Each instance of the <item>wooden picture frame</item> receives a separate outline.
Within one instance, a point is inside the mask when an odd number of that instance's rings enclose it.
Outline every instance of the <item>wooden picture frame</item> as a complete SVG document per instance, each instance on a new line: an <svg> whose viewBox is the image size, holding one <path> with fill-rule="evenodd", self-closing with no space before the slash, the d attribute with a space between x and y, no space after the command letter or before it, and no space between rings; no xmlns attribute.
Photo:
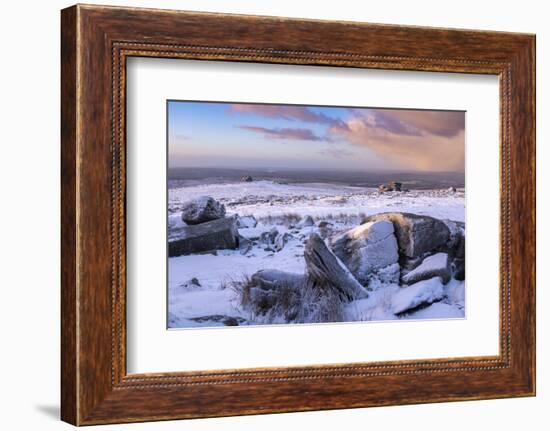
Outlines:
<svg viewBox="0 0 550 431"><path fill-rule="evenodd" d="M386 25L109 7L78 5L62 10L61 43L62 234L61 419L76 425L82 425L405 404L527 396L535 395L535 35ZM331 66L362 68L490 74L500 77L501 216L500 221L500 354L496 356L239 370L146 374L126 374L125 193L125 76L126 59L132 56Z"/></svg>

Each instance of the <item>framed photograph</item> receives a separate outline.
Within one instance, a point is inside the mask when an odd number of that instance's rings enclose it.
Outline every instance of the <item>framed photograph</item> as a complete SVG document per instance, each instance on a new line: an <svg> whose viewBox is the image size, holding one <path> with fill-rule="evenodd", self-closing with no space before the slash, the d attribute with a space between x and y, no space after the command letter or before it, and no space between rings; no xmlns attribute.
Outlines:
<svg viewBox="0 0 550 431"><path fill-rule="evenodd" d="M81 5L62 10L62 156L62 420L82 425L528 396L535 395L535 35Z"/></svg>

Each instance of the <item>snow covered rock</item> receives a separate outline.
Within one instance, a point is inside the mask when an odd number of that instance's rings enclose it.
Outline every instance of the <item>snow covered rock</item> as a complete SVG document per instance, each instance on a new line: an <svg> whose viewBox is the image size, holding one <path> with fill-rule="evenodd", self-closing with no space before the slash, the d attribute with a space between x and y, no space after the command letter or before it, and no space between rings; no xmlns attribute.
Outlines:
<svg viewBox="0 0 550 431"><path fill-rule="evenodd" d="M338 293L342 299L353 300L368 297L367 290L360 283L346 266L327 246L323 240L319 235L314 233L309 237L304 250L304 256L308 278L312 285L317 286L323 290L331 290Z"/></svg>
<svg viewBox="0 0 550 431"><path fill-rule="evenodd" d="M261 242L267 245L274 244L275 240L279 234L279 230L275 227L271 227L270 231L266 231L261 234L260 237L260 242Z"/></svg>
<svg viewBox="0 0 550 431"><path fill-rule="evenodd" d="M430 279L421 281L409 286L400 288L391 298L391 309L394 314L399 314L416 308L422 305L427 305L440 300L444 298L444 290L441 277L434 277Z"/></svg>
<svg viewBox="0 0 550 431"><path fill-rule="evenodd" d="M282 250L284 247L293 237L292 235L286 232L283 234L278 234L275 239L274 242L274 250L278 252Z"/></svg>
<svg viewBox="0 0 550 431"><path fill-rule="evenodd" d="M453 257L464 257L465 233L465 223L451 220L443 220L449 230L449 238L444 247L445 251L449 253Z"/></svg>
<svg viewBox="0 0 550 431"><path fill-rule="evenodd" d="M454 278L461 280L465 280L465 245L466 241L465 234L465 224L461 222L449 220L444 220L450 232L450 237L443 249L448 252L451 260L451 270Z"/></svg>
<svg viewBox="0 0 550 431"><path fill-rule="evenodd" d="M322 229L325 228L331 228L333 227L333 223L323 220L318 222L317 226Z"/></svg>
<svg viewBox="0 0 550 431"><path fill-rule="evenodd" d="M413 258L409 258L405 256L401 255L399 261L399 263L403 272L405 273L413 270L421 264L425 255L419 256Z"/></svg>
<svg viewBox="0 0 550 431"><path fill-rule="evenodd" d="M185 224L181 219L181 214L177 213L173 213L175 214L170 214L168 217L168 225L170 229L176 229L185 226Z"/></svg>
<svg viewBox="0 0 550 431"><path fill-rule="evenodd" d="M251 215L247 216L244 216L238 217L237 222L237 227L240 228L253 228L257 226L257 221L255 217Z"/></svg>
<svg viewBox="0 0 550 431"><path fill-rule="evenodd" d="M252 249L253 243L252 241L245 237L239 234L238 237L238 247L241 255L245 255Z"/></svg>
<svg viewBox="0 0 550 431"><path fill-rule="evenodd" d="M261 227L257 227L253 228L240 228L239 230L239 234L249 240L254 241L260 240L260 238L265 228Z"/></svg>
<svg viewBox="0 0 550 431"><path fill-rule="evenodd" d="M442 221L432 217L401 212L395 212L391 213L382 213L370 216L363 220L363 223L368 223L385 220L393 223L400 253L407 257L412 258L417 257L427 252L433 251L447 242L450 234L447 225Z"/></svg>
<svg viewBox="0 0 550 431"><path fill-rule="evenodd" d="M402 277L402 282L405 284L412 284L422 280L426 280L437 276L441 277L444 283L449 282L451 275L450 259L447 253L440 252L425 258L420 265Z"/></svg>
<svg viewBox="0 0 550 431"><path fill-rule="evenodd" d="M188 225L195 225L214 220L224 218L226 213L225 206L209 196L201 196L183 203L181 219Z"/></svg>
<svg viewBox="0 0 550 431"><path fill-rule="evenodd" d="M169 257L172 257L223 249L235 249L238 245L238 233L235 217L227 217L195 225L185 226L173 232L172 237L168 244Z"/></svg>
<svg viewBox="0 0 550 431"><path fill-rule="evenodd" d="M392 284L396 285L399 284L400 277L401 273L401 269L398 263L395 263L379 269L370 274L368 278L368 285L369 289L376 290L382 287L386 287L387 285Z"/></svg>
<svg viewBox="0 0 550 431"><path fill-rule="evenodd" d="M313 226L315 224L313 219L310 215L306 215L298 224L297 227L301 228Z"/></svg>
<svg viewBox="0 0 550 431"><path fill-rule="evenodd" d="M462 281L465 280L465 258L454 258L451 264L451 268L454 279L455 278Z"/></svg>
<svg viewBox="0 0 550 431"><path fill-rule="evenodd" d="M196 277L194 277L189 280L180 284L179 287L184 289L189 290L197 289L202 287L199 281Z"/></svg>
<svg viewBox="0 0 550 431"><path fill-rule="evenodd" d="M330 241L330 246L335 254L350 270L360 283L367 284L371 274L376 271L394 264L398 263L398 247L394 232L394 227L392 223L388 221L373 221L375 222L366 223L332 237Z"/></svg>
<svg viewBox="0 0 550 431"><path fill-rule="evenodd" d="M278 252L282 250L289 241L294 238L292 234L288 233L289 232L280 233L276 227L272 227L270 231L264 232L260 235L260 242L267 245L266 251L274 251Z"/></svg>

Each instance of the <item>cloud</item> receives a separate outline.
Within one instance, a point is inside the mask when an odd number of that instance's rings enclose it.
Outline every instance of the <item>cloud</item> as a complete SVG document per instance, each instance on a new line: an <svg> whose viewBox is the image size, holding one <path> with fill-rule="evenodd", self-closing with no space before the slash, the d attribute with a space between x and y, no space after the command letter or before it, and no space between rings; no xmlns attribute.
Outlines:
<svg viewBox="0 0 550 431"><path fill-rule="evenodd" d="M352 115L344 127L335 126L330 129L331 135L345 140L351 144L369 149L390 167L404 169L432 171L464 171L464 112L395 110L384 110L366 109L352 111Z"/></svg>
<svg viewBox="0 0 550 431"><path fill-rule="evenodd" d="M311 130L302 128L268 128L256 126L242 125L239 128L260 134L269 139L286 139L293 140L316 141L324 141L327 139L315 135Z"/></svg>
<svg viewBox="0 0 550 431"><path fill-rule="evenodd" d="M403 124L417 129L421 134L428 134L445 137L452 137L464 132L465 126L465 113L460 111L433 111L411 110L388 110L383 113L394 119L399 121Z"/></svg>
<svg viewBox="0 0 550 431"><path fill-rule="evenodd" d="M346 110L348 117L345 121L331 117L322 112L315 111L307 107L282 105L242 104L233 104L230 109L234 112L258 115L263 117L303 122L328 126L328 130L320 135L308 128L287 128L281 127L271 128L252 125L236 126L260 135L267 139L280 140L286 139L291 140L339 143L338 147L319 151L322 155L339 159L352 157L355 153L351 148L358 147L368 150L373 163L381 164L380 168L432 171L464 171L465 165L464 145L465 133L465 113L458 111L435 111L398 109L352 108Z"/></svg>
<svg viewBox="0 0 550 431"><path fill-rule="evenodd" d="M352 117L361 119L371 126L382 129L394 134L412 136L433 135L447 137L452 137L464 131L465 125L465 117L464 112L458 111L436 111L416 110L394 109L351 109Z"/></svg>
<svg viewBox="0 0 550 431"><path fill-rule="evenodd" d="M307 107L300 106L284 105L245 104L231 104L229 110L233 112L252 114L275 119L281 119L321 124L332 126L340 126L344 127L345 123L341 120L330 117L322 113L316 112Z"/></svg>

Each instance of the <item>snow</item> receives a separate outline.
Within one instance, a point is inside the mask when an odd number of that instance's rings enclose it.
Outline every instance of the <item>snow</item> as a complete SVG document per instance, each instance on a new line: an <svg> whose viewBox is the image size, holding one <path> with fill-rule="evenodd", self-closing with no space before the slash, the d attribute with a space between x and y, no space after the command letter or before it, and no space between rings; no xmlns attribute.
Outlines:
<svg viewBox="0 0 550 431"><path fill-rule="evenodd" d="M316 226L299 227L299 218L305 219L309 214L316 223L323 220L331 223L333 231L342 231L356 227L364 216L389 211L401 211L427 215L442 219L464 221L464 192L449 193L445 190L430 190L379 194L376 190L342 185L313 183L293 184L281 184L269 181L257 181L248 183L218 184L205 184L169 189L169 230L186 225L181 220L181 205L191 199L203 196L210 196L224 204L228 215L254 216L258 224L254 227L238 228L239 234L256 242L264 232L269 232L274 226L282 236L286 233L292 235L280 252L270 251L266 245L259 242L244 255L238 250L219 250L216 254L205 254L174 257L168 260L168 293L169 327L176 328L197 326L206 327L223 325L222 320L197 321L193 319L209 316L241 317L247 321L239 323L253 325L261 323L250 320L250 316L240 308L236 292L231 286L231 282L243 280L261 269L272 269L301 274L305 273L305 264L303 256L304 244L311 233L322 233L322 229ZM396 264L381 268L379 282L369 284L369 297L349 303L346 309L346 320L386 320L418 318L418 312L396 316L392 311L392 296L411 287L402 288L396 285ZM464 312L464 282L452 280L444 289L445 294L449 295L447 315L441 314L441 318L451 317ZM202 286L186 290L181 285L196 277ZM299 216L295 220L288 215Z"/></svg>
<svg viewBox="0 0 550 431"><path fill-rule="evenodd" d="M443 302L437 302L432 304L425 308L419 310L411 314L409 318L429 320L430 319L455 318L464 318L464 312L458 308Z"/></svg>
<svg viewBox="0 0 550 431"><path fill-rule="evenodd" d="M400 274L400 267L397 262L382 268L377 269L375 273L371 274L369 277L369 281L368 285L370 289L377 289L386 285L387 284L396 284L399 282Z"/></svg>
<svg viewBox="0 0 550 431"><path fill-rule="evenodd" d="M394 298L400 298L404 291L412 286L402 288L396 284L383 285L385 287L370 292L368 298L354 301L348 304L346 308L346 317L348 321L380 321L403 320L460 318L464 318L465 314L464 309L464 281L452 280L442 288L446 295L440 297L440 291L437 296L441 298L438 302L434 302L426 307L406 312L402 314L396 315L393 308L394 304ZM462 292L462 297L457 300L446 296L450 292ZM437 290L441 284L440 279L431 286Z"/></svg>
<svg viewBox="0 0 550 431"><path fill-rule="evenodd" d="M260 226L260 227L239 228L238 231L241 236L250 240L255 240L259 239L262 233L266 231L265 227Z"/></svg>
<svg viewBox="0 0 550 431"><path fill-rule="evenodd" d="M374 269L379 269L393 264L398 261L398 248L396 239L393 234L394 230L392 223L387 221L382 221L378 222L368 223L352 230L352 237L356 237L358 230L366 231L368 232L364 246L360 248L361 264L361 272L365 272L365 276Z"/></svg>
<svg viewBox="0 0 550 431"><path fill-rule="evenodd" d="M257 181L248 183L210 184L188 186L169 190L169 210L176 210L181 204L190 199L206 195L211 196L225 204L228 213L235 212L241 215L253 215L258 219L269 215L278 216L293 213L308 215L318 219L331 215L335 216L340 214L353 215L367 215L391 211L403 211L445 219L465 222L464 194L437 190L424 190L420 191L379 193L376 189L319 183L283 184L270 181Z"/></svg>
<svg viewBox="0 0 550 431"><path fill-rule="evenodd" d="M368 284L370 279L377 270L385 268L398 262L398 247L396 238L394 234L394 227L392 223L388 221L374 221L376 222L365 223L336 235L331 240L331 244L335 254L342 258L342 259L361 283Z"/></svg>
<svg viewBox="0 0 550 431"><path fill-rule="evenodd" d="M176 213L174 214L170 214L168 217L168 224L170 229L175 229L180 228L186 226L186 223L181 219L181 215L180 213Z"/></svg>
<svg viewBox="0 0 550 431"><path fill-rule="evenodd" d="M350 231L350 236L354 239L358 239L363 237L364 233L368 231L368 238L369 242L376 242L381 241L385 239L389 236L394 233L393 223L386 221L381 221L379 222L372 222L366 223L355 228Z"/></svg>
<svg viewBox="0 0 550 431"><path fill-rule="evenodd" d="M451 279L449 283L445 286L445 294L447 303L448 303L462 309L464 308L465 300L465 282L453 279Z"/></svg>
<svg viewBox="0 0 550 431"><path fill-rule="evenodd" d="M448 270L449 266L449 258L447 253L440 252L425 258L419 266L408 273L403 278L403 282L407 284L416 280L427 278L431 276L440 275Z"/></svg>
<svg viewBox="0 0 550 431"><path fill-rule="evenodd" d="M211 200L210 196L202 195L204 196L199 196L192 199L187 203L192 204L196 207L196 208L198 212L203 211L207 206Z"/></svg>
<svg viewBox="0 0 550 431"><path fill-rule="evenodd" d="M398 285L393 284L369 293L369 298L357 300L348 304L346 308L346 316L349 321L366 321L395 320L399 318L391 310L391 298L400 289Z"/></svg>
<svg viewBox="0 0 550 431"><path fill-rule="evenodd" d="M239 217L237 220L238 227L241 228L252 228L256 227L257 223L257 222L254 216L242 216L244 217Z"/></svg>
<svg viewBox="0 0 550 431"><path fill-rule="evenodd" d="M408 310L411 310L423 304L430 304L436 301L441 300L444 296L444 291L442 281L440 277L433 277L432 279L420 281L410 286L403 287L393 295L391 300L392 304L391 309L394 314L402 313Z"/></svg>
<svg viewBox="0 0 550 431"><path fill-rule="evenodd" d="M420 272L421 273L425 272L429 272L438 270L442 268L446 268L448 264L448 254L441 252L430 256L426 257L421 264L410 273L409 274L416 272Z"/></svg>

